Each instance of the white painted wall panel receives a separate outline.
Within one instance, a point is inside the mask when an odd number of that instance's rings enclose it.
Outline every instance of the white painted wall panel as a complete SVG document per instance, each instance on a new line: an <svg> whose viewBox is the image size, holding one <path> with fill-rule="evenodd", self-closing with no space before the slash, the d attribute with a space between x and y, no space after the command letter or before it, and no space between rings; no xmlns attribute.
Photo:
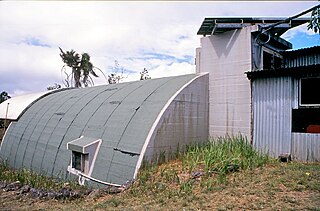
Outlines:
<svg viewBox="0 0 320 211"><path fill-rule="evenodd" d="M210 136L217 137L217 136L234 135L241 133L250 139L251 109L251 93L250 82L244 73L247 71L251 70L251 28L247 27L240 30L235 30L216 35L201 38L201 47L196 50L197 60L196 58L196 63L197 72L209 72L209 87L210 101L209 130Z"/></svg>

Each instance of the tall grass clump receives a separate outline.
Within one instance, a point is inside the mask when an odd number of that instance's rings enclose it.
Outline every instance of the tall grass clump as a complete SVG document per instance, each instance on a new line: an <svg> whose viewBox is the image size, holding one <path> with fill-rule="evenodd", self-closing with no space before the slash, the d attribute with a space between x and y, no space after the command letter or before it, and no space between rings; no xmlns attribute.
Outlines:
<svg viewBox="0 0 320 211"><path fill-rule="evenodd" d="M184 168L190 172L200 169L204 170L208 174L214 173L218 173L223 175L233 171L237 171L240 169L246 170L247 169L253 169L261 166L267 163L269 160L268 156L260 153L255 150L245 137L239 135L237 136L232 136L222 137L211 139L207 144L203 145L195 145L187 147L186 153L182 161Z"/></svg>

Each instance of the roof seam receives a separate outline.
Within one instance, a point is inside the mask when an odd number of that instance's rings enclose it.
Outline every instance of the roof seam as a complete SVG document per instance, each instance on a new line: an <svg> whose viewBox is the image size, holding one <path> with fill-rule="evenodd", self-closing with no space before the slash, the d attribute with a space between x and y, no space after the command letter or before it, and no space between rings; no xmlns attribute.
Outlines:
<svg viewBox="0 0 320 211"><path fill-rule="evenodd" d="M21 134L18 145L17 144L17 149L14 158L15 158L13 166L15 167L16 163L16 155L18 152L22 138L24 137L24 133L27 129L29 125L29 123L37 117L39 116L35 115L34 114L29 120L26 127L24 128L24 132ZM23 114L33 105L41 99L45 98L45 97L50 95L48 94L46 94L31 103L29 106L24 109L22 113L18 116L17 121L19 120L22 115ZM25 149L23 156L22 163L20 164L24 165L23 164L24 159L26 151ZM42 114L41 119L44 115L49 109L48 109ZM14 144L12 144L11 147L11 154L12 152L12 146L14 146ZM51 99L47 98L48 102L50 102L50 100ZM27 144L26 149L28 146L29 142L27 142ZM33 130L34 132L35 128L35 126ZM30 137L31 135L33 133L30 133Z"/></svg>
<svg viewBox="0 0 320 211"><path fill-rule="evenodd" d="M53 164L53 168L52 169L51 174L52 176L54 171L55 165L55 163L57 159L58 153L59 155L59 150L64 140L65 136L70 128L70 127L79 115L84 108L90 103L90 100L87 101L87 102L80 110L76 115L72 121L70 123L66 132L63 136L61 140L57 149L57 150ZM85 96L89 95L95 91L95 89L92 89L92 91L87 93ZM81 100L83 99L79 98L74 104L75 104ZM95 97L99 95L102 92L99 92L99 93L95 95ZM70 108L69 107L68 112L72 107L71 105ZM61 120L60 118L59 122ZM46 147L47 149L47 144ZM43 163L43 158L42 161ZM42 167L42 162L41 165Z"/></svg>

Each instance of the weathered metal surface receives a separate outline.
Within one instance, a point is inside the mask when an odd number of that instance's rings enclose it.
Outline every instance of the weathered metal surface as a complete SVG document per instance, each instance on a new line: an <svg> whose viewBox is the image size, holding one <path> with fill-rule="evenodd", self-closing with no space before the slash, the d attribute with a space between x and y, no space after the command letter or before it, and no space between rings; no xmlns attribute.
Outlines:
<svg viewBox="0 0 320 211"><path fill-rule="evenodd" d="M260 78L253 81L253 88L252 92L253 100L253 142L255 147L265 153L268 153L270 156L277 157L281 154L286 153L291 154L293 160L316 162L320 161L320 134L302 133L296 133L292 132L292 109L297 109L299 106L298 100L299 92L299 80L291 77L278 77L276 78Z"/></svg>
<svg viewBox="0 0 320 211"><path fill-rule="evenodd" d="M293 159L296 160L301 161L316 162L320 162L320 134L302 133L292 133L292 151Z"/></svg>
<svg viewBox="0 0 320 211"><path fill-rule="evenodd" d="M37 101L21 116L19 120L10 126L7 134L4 138L0 152L0 158L8 161L9 165L15 168L27 168L40 173L44 173L50 176L65 178L69 176L66 170L70 163L71 151L67 149L67 143L82 136L102 140L98 155L91 176L99 180L118 184L122 184L132 179L135 173L138 159L144 155L140 154L152 126L163 108L174 95L181 92L186 96L192 96L189 101L185 102L186 111L192 110L190 118L186 117L187 121L176 123L182 125L177 130L184 126L187 134L179 139L179 144L189 143L196 138L206 139L208 134L203 130L196 130L197 113L206 122L202 102L208 103L206 92L201 88L187 88L180 90L187 83L201 76L194 74L188 75L140 81L80 89L72 89L50 94ZM158 140L166 140L180 131L171 130L156 139ZM203 122L199 126L208 127ZM192 86L203 86L196 83ZM159 124L166 124L165 120Z"/></svg>
<svg viewBox="0 0 320 211"><path fill-rule="evenodd" d="M154 130L152 138L146 150L145 160L152 161L162 159L166 160L172 156L174 157L179 150L184 150L185 144L191 144L195 142L200 143L207 141L208 134L209 108L208 94L209 77L207 76L198 78L181 91L174 99L161 117L159 122Z"/></svg>
<svg viewBox="0 0 320 211"><path fill-rule="evenodd" d="M280 78L263 78L258 80L254 80L252 86L253 121L253 143L256 148L274 157L276 157L283 153L291 153L291 124L292 95L293 97L292 88L292 79L289 77L282 77Z"/></svg>
<svg viewBox="0 0 320 211"><path fill-rule="evenodd" d="M284 53L284 67L287 68L293 68L298 67L309 66L313 65L320 64L320 46L316 46L314 47L296 50L294 51L289 51Z"/></svg>

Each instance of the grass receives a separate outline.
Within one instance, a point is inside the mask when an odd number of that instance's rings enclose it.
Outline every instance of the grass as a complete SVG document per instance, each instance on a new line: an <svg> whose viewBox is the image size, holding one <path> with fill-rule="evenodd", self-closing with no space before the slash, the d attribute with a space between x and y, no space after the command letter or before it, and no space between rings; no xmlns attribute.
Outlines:
<svg viewBox="0 0 320 211"><path fill-rule="evenodd" d="M108 194L96 199L81 199L64 203L37 201L30 206L16 200L6 201L6 204L2 203L0 193L0 208L7 209L26 209L87 210L231 210L320 210L320 163L299 163L295 162L281 163L255 151L243 136L214 139L203 146L195 145L188 147L185 153L181 154L178 159L154 166L147 166L139 171L138 179L129 189L119 194L114 195ZM195 173L202 173L194 177Z"/></svg>
<svg viewBox="0 0 320 211"><path fill-rule="evenodd" d="M270 161L267 155L263 155L254 150L252 146L244 137L239 135L240 136L223 138L211 139L207 144L203 146L199 145L195 145L187 147L186 155L182 157L183 166L190 173L196 170L204 170L206 174L210 174L216 172L221 175L225 175L231 171L235 171L239 170L239 168L244 170L249 169L253 169L261 166Z"/></svg>
<svg viewBox="0 0 320 211"><path fill-rule="evenodd" d="M165 165L146 167L140 171L138 178L134 185L129 191L135 196L151 192L164 201L169 198L174 197L183 197L191 194L195 192L195 190L207 192L214 191L219 188L219 185L227 184L228 180L227 176L236 172L243 170L252 170L267 164L273 162L270 158L255 151L250 143L242 136L238 136L236 137L232 137L212 139L206 145L196 145L188 146L185 153L180 156L179 160L182 164Z"/></svg>
<svg viewBox="0 0 320 211"><path fill-rule="evenodd" d="M79 190L79 186L73 181L68 181L66 184L66 181L58 180L54 178L45 176L25 169L15 170L9 168L6 164L2 163L0 163L0 181L6 181L4 182L10 183L18 181L23 185L28 185L32 187L37 189L48 190L59 190L64 187L67 183L69 187L74 188L78 188Z"/></svg>

